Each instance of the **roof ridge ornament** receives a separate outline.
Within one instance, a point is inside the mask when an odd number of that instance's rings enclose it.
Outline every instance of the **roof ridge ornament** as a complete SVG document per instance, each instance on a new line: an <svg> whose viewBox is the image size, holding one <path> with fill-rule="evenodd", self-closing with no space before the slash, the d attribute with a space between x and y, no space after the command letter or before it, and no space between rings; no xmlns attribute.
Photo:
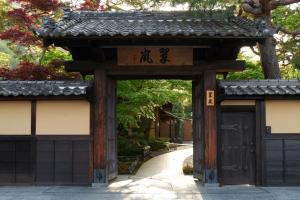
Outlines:
<svg viewBox="0 0 300 200"><path fill-rule="evenodd" d="M70 9L72 8L66 7L63 8L63 12L64 16L63 14L63 20L70 20L72 12L74 12Z"/></svg>
<svg viewBox="0 0 300 200"><path fill-rule="evenodd" d="M256 26L258 30L262 32L265 36L270 36L274 34L275 32L275 30L269 26L268 26L267 22L263 19L257 19L256 22Z"/></svg>
<svg viewBox="0 0 300 200"><path fill-rule="evenodd" d="M55 29L56 28L56 24L54 20L48 16L43 16L42 20L43 22L43 26L44 28L49 30L51 31Z"/></svg>

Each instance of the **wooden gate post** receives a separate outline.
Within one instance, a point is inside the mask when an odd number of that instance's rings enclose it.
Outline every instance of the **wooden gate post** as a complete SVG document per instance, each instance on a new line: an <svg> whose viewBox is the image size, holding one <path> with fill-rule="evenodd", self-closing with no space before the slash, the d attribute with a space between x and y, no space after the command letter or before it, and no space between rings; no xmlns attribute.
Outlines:
<svg viewBox="0 0 300 200"><path fill-rule="evenodd" d="M205 183L218 183L217 166L217 130L216 107L216 72L213 70L208 70L204 72L204 94L205 98L204 113L204 127L205 137L204 144L205 142L204 167L205 167L204 178Z"/></svg>
<svg viewBox="0 0 300 200"><path fill-rule="evenodd" d="M193 125L192 123L193 129L193 165L194 167L193 174L195 178L202 179L203 175L204 152L203 144L204 140L203 125L203 119L204 97L203 92L203 79L204 78L200 77L195 80L193 80L192 85L192 95L193 117Z"/></svg>
<svg viewBox="0 0 300 200"><path fill-rule="evenodd" d="M106 164L106 180L107 182L117 178L118 172L118 167L117 162L118 164L117 149L117 134L116 103L117 98L116 89L116 80L114 80L110 77L107 77L106 82L107 83L106 108L107 113L106 114L106 124L107 122L106 129L106 153L107 157Z"/></svg>
<svg viewBox="0 0 300 200"><path fill-rule="evenodd" d="M107 91L106 80L107 78L104 70L96 70L94 74L95 77L94 82L94 102L93 100L94 106L94 131L93 142L94 146L93 150L94 170L94 182L99 182L103 183L107 181L105 172L106 170L106 136L107 129L106 124L106 89Z"/></svg>

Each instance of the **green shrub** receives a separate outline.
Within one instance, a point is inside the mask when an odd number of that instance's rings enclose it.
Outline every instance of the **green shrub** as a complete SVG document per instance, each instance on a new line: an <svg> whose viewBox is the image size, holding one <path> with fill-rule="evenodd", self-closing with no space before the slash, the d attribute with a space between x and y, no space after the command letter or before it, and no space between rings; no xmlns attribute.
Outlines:
<svg viewBox="0 0 300 200"><path fill-rule="evenodd" d="M130 136L126 135L119 135L117 140L118 142L118 156L138 156L142 155L142 150L144 146L147 146L147 142L144 138L142 134L140 134L134 133L134 134Z"/></svg>
<svg viewBox="0 0 300 200"><path fill-rule="evenodd" d="M153 151L157 151L163 149L167 147L167 142L161 139L157 138L152 138L148 140L148 144L150 147L152 152Z"/></svg>

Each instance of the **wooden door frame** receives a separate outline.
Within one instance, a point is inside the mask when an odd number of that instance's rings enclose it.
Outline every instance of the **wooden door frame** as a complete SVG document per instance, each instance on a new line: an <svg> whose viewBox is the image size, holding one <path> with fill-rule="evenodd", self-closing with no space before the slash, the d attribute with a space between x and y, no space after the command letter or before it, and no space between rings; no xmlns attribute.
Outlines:
<svg viewBox="0 0 300 200"><path fill-rule="evenodd" d="M94 175L93 182L108 182L106 175L107 171L106 167L107 163L107 154L106 156L107 149L106 145L100 145L106 141L107 135L107 131L106 114L106 109L102 108L106 105L105 101L109 100L104 98L106 91L102 91L102 93L95 95L94 100L92 103L91 108L94 110L91 114L91 128L93 128L92 134L93 140L93 155L91 159L92 169L93 173L89 173ZM204 153L205 146L204 139L205 141L204 126L204 120L206 116L204 113L204 104L205 100L204 89L204 80L203 76L200 76L196 79L190 79L194 82L197 81L199 86L195 90L200 94L199 105L199 112L200 118L195 120L193 123L198 123L196 131L200 139L200 146L196 148L194 147L194 151L199 151L198 156L199 154L199 160L202 160L199 170L205 172ZM94 84L99 84L98 86L94 86L94 93L98 90L102 89L106 90L107 79L115 77L104 75L105 72L101 71L96 79L98 81ZM196 136L195 130L193 130L193 135ZM101 117L97 116L100 113L102 116ZM105 113L101 113L104 109L105 112ZM101 123L105 123L102 126ZM192 141L195 141L194 137ZM103 81L103 76L105 77ZM98 83L100 80L100 84ZM193 96L194 99L194 93Z"/></svg>
<svg viewBox="0 0 300 200"><path fill-rule="evenodd" d="M223 186L222 173L222 155L221 146L222 142L221 129L221 113L225 111L236 112L250 112L254 113L255 118L254 120L255 126L254 124L254 129L255 133L254 133L256 149L255 157L254 162L255 160L254 167L254 181L255 185L261 185L261 177L262 169L261 162L262 164L261 155L261 131L259 131L261 128L261 124L263 124L261 121L261 111L262 113L261 105L262 107L261 102L256 102L256 106L222 106L218 103L217 110L217 125L218 123L217 132L217 144L217 156L218 164L217 168L219 173L218 180L221 186L222 184Z"/></svg>
<svg viewBox="0 0 300 200"><path fill-rule="evenodd" d="M264 167L265 159L263 153L264 144L263 137L265 133L266 129L266 118L265 105L265 101L263 100L256 100L255 103L256 131L256 185L260 186L265 185L265 181L266 179L264 171Z"/></svg>
<svg viewBox="0 0 300 200"><path fill-rule="evenodd" d="M199 111L200 117L197 121L199 125L198 134L202 139L201 144L198 149L194 149L194 151L199 151L199 159L202 158L201 163L199 161L199 170L203 173L204 177L203 182L206 183L218 184L217 155L217 116L216 109L217 105L216 100L216 70L207 70L201 76L189 79L193 81L198 81L199 85L196 90L201 93L199 101ZM107 74L105 70L96 70L95 74L93 108L94 108L93 115L93 131L94 129L93 138L93 160L94 182L108 182L106 177L107 169L106 170L107 162L107 126L106 120L107 116L106 101L109 101L105 98L107 91L107 81L110 79L120 80L118 77ZM214 93L213 105L208 105L207 99L208 91L213 91ZM159 77L153 76L154 79L159 79ZM127 80L133 79L129 77ZM204 156L200 156L203 152Z"/></svg>

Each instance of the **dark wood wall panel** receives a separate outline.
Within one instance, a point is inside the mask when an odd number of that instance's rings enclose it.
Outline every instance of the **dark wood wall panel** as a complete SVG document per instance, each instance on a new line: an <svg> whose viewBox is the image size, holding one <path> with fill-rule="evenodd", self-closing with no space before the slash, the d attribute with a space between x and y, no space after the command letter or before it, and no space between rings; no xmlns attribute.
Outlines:
<svg viewBox="0 0 300 200"><path fill-rule="evenodd" d="M90 146L88 142L84 141L73 141L73 183L77 184L84 183L89 183L89 173L88 175L89 169L89 152Z"/></svg>
<svg viewBox="0 0 300 200"><path fill-rule="evenodd" d="M286 139L284 142L286 143L284 144L285 150L285 179L286 183L293 185L300 185L300 139L294 140L290 139Z"/></svg>
<svg viewBox="0 0 300 200"><path fill-rule="evenodd" d="M88 185L91 183L89 174L90 172L90 136L86 136L79 138L75 136L74 137L56 138L46 137L42 139L33 137L25 137L17 136L15 137L0 137L0 185L27 184L50 185Z"/></svg>
<svg viewBox="0 0 300 200"><path fill-rule="evenodd" d="M266 185L300 185L300 137L295 137L290 134L285 134L278 135L272 134L274 135L269 135L264 139L265 147L265 163L264 168L266 176Z"/></svg>
<svg viewBox="0 0 300 200"><path fill-rule="evenodd" d="M266 184L269 185L280 185L283 181L283 154L282 147L283 145L282 140L266 140L265 143L265 164Z"/></svg>
<svg viewBox="0 0 300 200"><path fill-rule="evenodd" d="M29 138L24 139L20 136L18 137L0 138L0 185L13 184L29 184L33 183L33 171L34 161L33 157L34 153L33 150L33 146L34 142Z"/></svg>
<svg viewBox="0 0 300 200"><path fill-rule="evenodd" d="M72 141L55 141L55 159L54 163L55 171L55 183L60 184L64 184L73 183L72 179L73 172L72 168L73 164L72 162L73 158L72 155L73 151L72 146Z"/></svg>
<svg viewBox="0 0 300 200"><path fill-rule="evenodd" d="M33 147L32 149L33 142L27 141L26 142L18 141L15 146L15 162L16 160L15 171L16 176L15 179L16 183L32 183L33 181L33 174L32 176L33 167L34 163L32 159L33 153Z"/></svg>
<svg viewBox="0 0 300 200"><path fill-rule="evenodd" d="M5 141L1 141L0 144L0 159L1 157L0 164L0 182L1 184L6 183L12 183L14 182L14 178L15 164L14 165L15 159L15 155L14 151L15 147L14 142Z"/></svg>
<svg viewBox="0 0 300 200"><path fill-rule="evenodd" d="M48 184L54 182L54 145L53 141L39 141L38 140L36 150L37 148L36 161L37 164L36 169L36 181L37 183Z"/></svg>
<svg viewBox="0 0 300 200"><path fill-rule="evenodd" d="M62 185L86 185L90 184L89 174L89 170L90 142L88 135L87 138L82 140L78 139L72 140L71 138L67 139L54 139L48 138L44 140L40 138L37 142L37 162L36 179L36 183L40 185L47 185L51 184Z"/></svg>

